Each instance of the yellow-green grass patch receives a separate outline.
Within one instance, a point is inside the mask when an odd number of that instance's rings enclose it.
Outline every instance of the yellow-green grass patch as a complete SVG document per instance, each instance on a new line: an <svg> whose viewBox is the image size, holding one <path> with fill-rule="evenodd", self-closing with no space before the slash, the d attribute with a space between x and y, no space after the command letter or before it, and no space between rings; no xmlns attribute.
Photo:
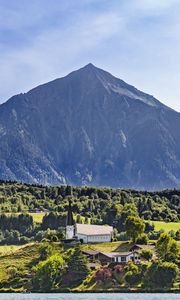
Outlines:
<svg viewBox="0 0 180 300"><path fill-rule="evenodd" d="M4 245L2 246L1 244L0 249L0 256L3 255L10 254L20 249L22 246L12 245Z"/></svg>
<svg viewBox="0 0 180 300"><path fill-rule="evenodd" d="M47 214L49 214L49 212L39 212L35 213L34 211L34 213L30 212L23 212L13 213L9 212L11 213L4 213L8 216L13 215L18 215L24 213L26 213L32 216L33 217L33 221L36 223L42 223L43 217ZM84 225L85 221L85 217L84 216L79 216L81 217L81 221ZM74 219L76 222L77 217L76 213L75 215L74 213ZM90 218L88 218L88 224L90 224Z"/></svg>
<svg viewBox="0 0 180 300"><path fill-rule="evenodd" d="M85 244L81 246L82 248L82 250L95 250L105 252L124 252L129 251L132 245L133 244L127 241L118 241L116 242L110 242L94 244Z"/></svg>
<svg viewBox="0 0 180 300"><path fill-rule="evenodd" d="M38 213L28 213L33 217L33 221L36 223L42 223L43 217L48 213L42 212Z"/></svg>
<svg viewBox="0 0 180 300"><path fill-rule="evenodd" d="M169 232L169 231L173 230L175 231L180 230L180 221L179 223L177 222L170 222L156 221L152 221L152 222L155 226L155 231L164 230L165 232Z"/></svg>
<svg viewBox="0 0 180 300"><path fill-rule="evenodd" d="M18 272L23 273L28 273L30 269L29 264L33 259L37 259L39 255L39 244L35 244L35 243L20 248L20 249L11 254L3 256L0 256L0 281L8 278L8 269L12 267L13 267L17 268Z"/></svg>
<svg viewBox="0 0 180 300"><path fill-rule="evenodd" d="M8 216L13 215L18 215L24 213L26 213L33 217L33 221L36 223L42 223L42 222L43 217L48 213L44 212L35 213L27 212L19 212L17 213L4 213Z"/></svg>

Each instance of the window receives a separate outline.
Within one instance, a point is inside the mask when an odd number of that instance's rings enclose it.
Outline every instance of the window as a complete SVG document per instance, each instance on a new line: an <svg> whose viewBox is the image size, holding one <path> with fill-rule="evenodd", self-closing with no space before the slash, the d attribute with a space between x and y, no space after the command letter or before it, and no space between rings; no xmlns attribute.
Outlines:
<svg viewBox="0 0 180 300"><path fill-rule="evenodd" d="M121 262L126 262L126 257L124 256L121 257Z"/></svg>

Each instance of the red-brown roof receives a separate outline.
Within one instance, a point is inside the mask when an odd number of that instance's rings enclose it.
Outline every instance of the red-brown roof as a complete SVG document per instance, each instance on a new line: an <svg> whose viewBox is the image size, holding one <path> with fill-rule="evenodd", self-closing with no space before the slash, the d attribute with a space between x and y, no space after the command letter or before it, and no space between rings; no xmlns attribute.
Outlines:
<svg viewBox="0 0 180 300"><path fill-rule="evenodd" d="M127 256L128 256L134 253L130 252L99 252L102 254L110 258L116 257Z"/></svg>
<svg viewBox="0 0 180 300"><path fill-rule="evenodd" d="M91 250L83 250L82 252L89 255L95 255L99 254L99 251Z"/></svg>
<svg viewBox="0 0 180 300"><path fill-rule="evenodd" d="M133 254L134 253L138 253L137 251L131 252L105 252L93 250L83 250L82 252L88 255L92 255L92 256L96 255L101 254L107 257L111 258L115 257L119 257L126 256L126 257Z"/></svg>
<svg viewBox="0 0 180 300"><path fill-rule="evenodd" d="M145 249L152 250L155 248L155 245L150 244L146 245L142 244L134 244L130 249L131 252L133 249L139 249L140 250L144 249L147 250Z"/></svg>

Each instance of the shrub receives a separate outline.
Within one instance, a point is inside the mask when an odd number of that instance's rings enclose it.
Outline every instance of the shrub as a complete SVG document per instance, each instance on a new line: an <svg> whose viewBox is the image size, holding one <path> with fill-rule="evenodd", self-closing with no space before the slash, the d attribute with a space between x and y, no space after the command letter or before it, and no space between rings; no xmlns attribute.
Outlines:
<svg viewBox="0 0 180 300"><path fill-rule="evenodd" d="M142 234L137 238L136 243L138 244L142 244L147 245L148 243L148 239L149 241L147 234L143 233L145 234Z"/></svg>
<svg viewBox="0 0 180 300"><path fill-rule="evenodd" d="M148 250L144 249L141 251L141 257L148 261L152 259L153 253L152 251L147 249Z"/></svg>
<svg viewBox="0 0 180 300"><path fill-rule="evenodd" d="M44 244L40 246L39 250L40 256L40 260L44 260L48 258L49 255L50 257L53 253L53 249L51 245Z"/></svg>
<svg viewBox="0 0 180 300"><path fill-rule="evenodd" d="M139 284L141 281L141 274L137 273L138 274L134 274L132 271L128 271L125 275L124 280L125 278L126 283L130 286L133 286Z"/></svg>
<svg viewBox="0 0 180 300"><path fill-rule="evenodd" d="M117 237L118 241L124 241L128 240L128 238L126 232L119 232L121 233L117 234Z"/></svg>
<svg viewBox="0 0 180 300"><path fill-rule="evenodd" d="M120 273L122 270L123 269L121 265L116 265L114 268L114 269L116 273Z"/></svg>
<svg viewBox="0 0 180 300"><path fill-rule="evenodd" d="M97 269L95 276L96 280L99 280L104 281L112 277L112 270L108 268L102 268L98 270Z"/></svg>
<svg viewBox="0 0 180 300"><path fill-rule="evenodd" d="M173 263L164 262L160 261L154 261L147 270L145 274L143 285L145 288L150 289L161 289L173 287L172 286L176 278L178 273L178 269L176 265Z"/></svg>
<svg viewBox="0 0 180 300"><path fill-rule="evenodd" d="M8 271L9 279L12 279L16 277L18 272L16 267L12 267L8 268Z"/></svg>
<svg viewBox="0 0 180 300"><path fill-rule="evenodd" d="M128 271L132 271L134 273L132 274L137 274L139 270L137 266L138 265L136 265L132 263L130 263L128 267Z"/></svg>

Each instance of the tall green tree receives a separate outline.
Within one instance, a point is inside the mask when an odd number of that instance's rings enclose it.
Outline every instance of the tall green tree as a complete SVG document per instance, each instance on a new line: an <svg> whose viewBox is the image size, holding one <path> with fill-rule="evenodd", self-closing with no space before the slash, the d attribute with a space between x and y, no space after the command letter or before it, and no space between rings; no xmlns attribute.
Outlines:
<svg viewBox="0 0 180 300"><path fill-rule="evenodd" d="M132 239L133 242L135 242L138 237L144 232L145 226L145 225L142 219L138 217L133 216L129 216L126 221L125 225L125 229L128 237Z"/></svg>
<svg viewBox="0 0 180 300"><path fill-rule="evenodd" d="M33 279L33 283L34 289L39 291L48 292L57 287L60 285L62 275L64 268L64 262L63 258L59 255L54 255L50 257L47 260L39 262L37 266L34 267L33 271L35 272L35 276Z"/></svg>
<svg viewBox="0 0 180 300"><path fill-rule="evenodd" d="M77 244L73 252L70 257L68 262L68 266L66 271L63 277L63 285L65 285L66 286L68 282L68 287L70 287L78 285L86 278L89 273L88 261L87 257L81 252L79 244L78 246Z"/></svg>
<svg viewBox="0 0 180 300"><path fill-rule="evenodd" d="M164 261L169 261L176 262L177 258L178 260L179 254L180 252L178 243L167 233L162 233L159 238L156 245L156 251L158 255L158 257Z"/></svg>

